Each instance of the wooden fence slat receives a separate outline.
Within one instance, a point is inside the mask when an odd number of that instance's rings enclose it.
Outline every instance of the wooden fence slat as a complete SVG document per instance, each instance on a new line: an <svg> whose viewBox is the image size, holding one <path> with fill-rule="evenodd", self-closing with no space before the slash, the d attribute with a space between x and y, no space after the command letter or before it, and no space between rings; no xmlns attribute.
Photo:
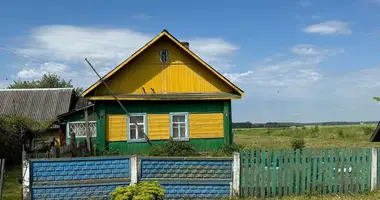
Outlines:
<svg viewBox="0 0 380 200"><path fill-rule="evenodd" d="M329 193L332 193L333 191L333 177L334 161L334 151L331 147L331 149L329 149L329 177L328 189Z"/></svg>
<svg viewBox="0 0 380 200"><path fill-rule="evenodd" d="M278 167L279 171L278 176L279 177L278 180L278 190L279 196L283 196L284 192L283 194L283 182L284 178L283 174L284 162L284 152L285 151L281 150L279 155L278 162Z"/></svg>
<svg viewBox="0 0 380 200"><path fill-rule="evenodd" d="M5 173L4 170L5 163L5 159L0 159L0 200L2 199L3 189L4 173Z"/></svg>
<svg viewBox="0 0 380 200"><path fill-rule="evenodd" d="M273 161L272 178L272 192L271 190L272 196L277 196L277 155L278 151L274 151L273 154Z"/></svg>
<svg viewBox="0 0 380 200"><path fill-rule="evenodd" d="M362 165L361 167L362 162L361 164L362 153L360 149L357 149L356 151L357 155L356 168L357 168L356 172L357 188L357 192L361 192L361 180L362 176L361 169Z"/></svg>
<svg viewBox="0 0 380 200"><path fill-rule="evenodd" d="M288 176L289 172L289 151L285 150L284 153L284 185L283 183L284 187L284 195L288 195L289 194L288 189L289 189L288 184L289 186L288 182L289 178Z"/></svg>
<svg viewBox="0 0 380 200"><path fill-rule="evenodd" d="M245 150L243 151L244 153L243 157L244 161L244 168L243 166L244 170L244 197L248 197L248 186L249 188L248 182L249 174L248 157L248 150Z"/></svg>
<svg viewBox="0 0 380 200"><path fill-rule="evenodd" d="M363 166L366 164L364 160L365 158L366 151L364 150L361 151L360 160L360 178L361 176L360 185L360 192L366 191L365 190L365 174L366 176L365 169L367 167Z"/></svg>
<svg viewBox="0 0 380 200"><path fill-rule="evenodd" d="M339 153L340 153L339 149L335 149L334 159L335 157L334 166L334 192L337 193L338 193L338 189L339 183L338 179L339 173L338 174L339 166Z"/></svg>
<svg viewBox="0 0 380 200"><path fill-rule="evenodd" d="M296 171L295 178L296 176L295 185L295 194L298 195L300 194L300 149L296 149L296 165L295 169Z"/></svg>
<svg viewBox="0 0 380 200"><path fill-rule="evenodd" d="M313 163L312 167L313 165L312 169L313 167L312 178L312 187L311 192L315 192L316 190L316 186L317 170L317 149L314 149L313 152Z"/></svg>
<svg viewBox="0 0 380 200"><path fill-rule="evenodd" d="M251 174L249 188L249 193L248 191L249 196L253 196L254 194L254 183L255 179L254 181L256 171L255 166L255 159L254 152L255 154L254 150L250 150L250 172Z"/></svg>
<svg viewBox="0 0 380 200"><path fill-rule="evenodd" d="M323 189L323 194L327 194L328 192L328 172L329 174L328 167L328 155L329 157L328 152L329 154L328 149L324 149L323 162L324 162L323 173L323 181L322 185L323 187L322 191Z"/></svg>
<svg viewBox="0 0 380 200"><path fill-rule="evenodd" d="M261 158L261 151L259 150L257 150L255 155L257 156L255 156L256 162L256 177L255 192L255 196L258 197L259 197L260 193L260 189L259 191L260 185L260 174L264 173L260 170Z"/></svg>
<svg viewBox="0 0 380 200"><path fill-rule="evenodd" d="M308 149L307 156L308 161L307 176L307 189L310 193L312 190L311 188L312 184L312 162L313 164L312 157L312 153L311 149Z"/></svg>
<svg viewBox="0 0 380 200"><path fill-rule="evenodd" d="M366 190L369 191L370 191L371 187L371 172L372 156L372 152L371 148L368 148L367 155L367 173L368 171L367 176L367 186Z"/></svg>
<svg viewBox="0 0 380 200"><path fill-rule="evenodd" d="M346 153L346 162L345 169L346 167L345 178L345 193L351 192L351 183L350 179L351 167L350 169L351 165L351 152L350 148L347 148Z"/></svg>
<svg viewBox="0 0 380 200"><path fill-rule="evenodd" d="M355 170L356 165L355 167L356 162L355 149L351 149L351 159L350 164L351 168L350 177L350 184L351 182L350 192L354 193L355 189L355 175L356 177Z"/></svg>
<svg viewBox="0 0 380 200"><path fill-rule="evenodd" d="M305 190L306 186L305 187L306 181L306 168L307 164L306 159L307 156L306 151L304 148L301 153L302 161L301 163L302 167L301 185L301 194L303 195L305 194Z"/></svg>
<svg viewBox="0 0 380 200"><path fill-rule="evenodd" d="M265 175L265 171L266 157L266 153L267 152L263 151L261 153L261 169L262 169L261 171L262 181L260 186L261 190L261 197L265 197L265 182L266 180Z"/></svg>
<svg viewBox="0 0 380 200"><path fill-rule="evenodd" d="M320 149L317 155L318 155L318 161L317 159L318 165L318 169L317 176L318 174L317 181L317 191L320 193L322 193L322 184L323 168L323 164L322 159L323 155L323 151L324 150Z"/></svg>
<svg viewBox="0 0 380 200"><path fill-rule="evenodd" d="M270 197L271 195L271 180L272 182L271 178L272 178L271 174L272 158L273 151L272 150L268 150L268 154L267 155L268 159L267 166L267 183L266 187L267 195L265 196Z"/></svg>
<svg viewBox="0 0 380 200"><path fill-rule="evenodd" d="M289 176L290 180L289 185L289 194L294 194L294 161L295 157L293 149L291 152L290 150L290 172Z"/></svg>

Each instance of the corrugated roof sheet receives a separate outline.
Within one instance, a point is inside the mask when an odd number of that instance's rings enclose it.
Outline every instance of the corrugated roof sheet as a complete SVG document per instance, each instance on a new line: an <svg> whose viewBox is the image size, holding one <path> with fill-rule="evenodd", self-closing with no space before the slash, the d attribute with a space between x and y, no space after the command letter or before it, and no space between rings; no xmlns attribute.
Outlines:
<svg viewBox="0 0 380 200"><path fill-rule="evenodd" d="M69 111L73 93L73 88L43 88L39 89L0 89L0 115L13 115L27 117L39 121L45 121L52 120L56 119L56 116L65 113Z"/></svg>

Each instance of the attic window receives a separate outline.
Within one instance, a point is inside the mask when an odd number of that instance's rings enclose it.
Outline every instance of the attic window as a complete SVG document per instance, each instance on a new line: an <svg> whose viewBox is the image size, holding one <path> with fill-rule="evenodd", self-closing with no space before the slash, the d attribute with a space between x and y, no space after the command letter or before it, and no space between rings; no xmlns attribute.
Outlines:
<svg viewBox="0 0 380 200"><path fill-rule="evenodd" d="M168 60L168 51L166 50L161 50L160 53L160 60L161 62L166 63Z"/></svg>

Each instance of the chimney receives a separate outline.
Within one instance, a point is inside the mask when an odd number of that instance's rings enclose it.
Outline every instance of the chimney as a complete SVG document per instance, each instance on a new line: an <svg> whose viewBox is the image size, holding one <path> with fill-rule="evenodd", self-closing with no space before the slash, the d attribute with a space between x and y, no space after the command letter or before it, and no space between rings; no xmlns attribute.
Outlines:
<svg viewBox="0 0 380 200"><path fill-rule="evenodd" d="M189 48L189 42L181 42L183 46L184 45L188 50Z"/></svg>

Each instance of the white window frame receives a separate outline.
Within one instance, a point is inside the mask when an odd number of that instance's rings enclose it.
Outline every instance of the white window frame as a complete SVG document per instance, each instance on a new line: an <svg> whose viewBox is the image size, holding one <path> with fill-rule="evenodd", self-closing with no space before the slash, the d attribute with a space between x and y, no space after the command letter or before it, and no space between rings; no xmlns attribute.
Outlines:
<svg viewBox="0 0 380 200"><path fill-rule="evenodd" d="M160 62L163 63L167 63L169 61L169 57L168 50L164 49L160 50L160 55L159 53L160 58ZM166 61L164 61L162 60L162 56L163 52L166 52Z"/></svg>
<svg viewBox="0 0 380 200"><path fill-rule="evenodd" d="M188 115L190 115L186 112L172 112L174 113L170 113L170 136L172 140L179 141L188 141L189 139L189 120ZM173 116L185 116L185 138L174 138L173 135ZM180 132L179 135L180 137Z"/></svg>
<svg viewBox="0 0 380 200"><path fill-rule="evenodd" d="M70 124L77 124L81 123L85 124L85 121L71 121L73 122L69 122L66 124L66 128L67 138L70 138ZM97 136L97 126L96 122L98 121L89 121L89 123L95 123L95 134L94 134L90 137L96 138ZM76 134L76 138L85 138L88 136L77 136Z"/></svg>
<svg viewBox="0 0 380 200"><path fill-rule="evenodd" d="M135 126L135 125L130 123L130 116L132 117L135 116L143 116L143 121L144 127L143 129L145 134L148 136L147 125L147 114L145 113L131 113L129 117L128 115L127 118L127 131L128 129L127 138L127 142L145 142L147 141L145 137L140 139L131 139L131 125ZM138 138L138 133L137 136Z"/></svg>

